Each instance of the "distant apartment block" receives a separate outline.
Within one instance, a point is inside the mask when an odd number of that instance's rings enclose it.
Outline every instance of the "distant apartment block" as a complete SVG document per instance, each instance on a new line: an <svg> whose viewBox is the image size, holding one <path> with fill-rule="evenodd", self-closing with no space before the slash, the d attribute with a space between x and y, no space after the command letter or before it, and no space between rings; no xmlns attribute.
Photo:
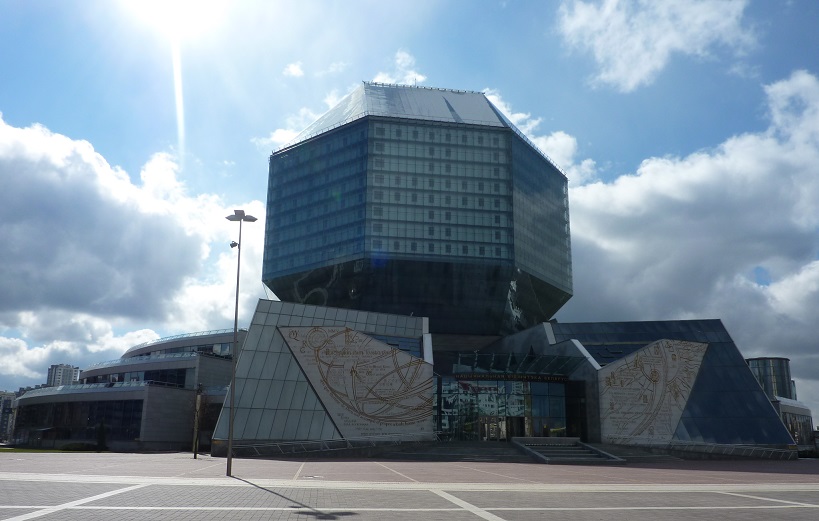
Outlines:
<svg viewBox="0 0 819 521"><path fill-rule="evenodd" d="M52 386L69 385L79 380L80 368L78 367L65 364L57 364L49 367L48 372L46 386Z"/></svg>

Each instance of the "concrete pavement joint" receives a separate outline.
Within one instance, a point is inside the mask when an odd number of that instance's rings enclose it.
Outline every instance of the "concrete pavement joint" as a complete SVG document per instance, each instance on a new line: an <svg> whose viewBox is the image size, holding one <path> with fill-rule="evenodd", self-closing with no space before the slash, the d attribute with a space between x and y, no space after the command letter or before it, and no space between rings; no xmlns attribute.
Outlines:
<svg viewBox="0 0 819 521"><path fill-rule="evenodd" d="M33 512L10 518L5 521L24 521L51 514L90 502L120 494L148 486L148 484L139 484L99 494L89 497L53 506L46 507L40 510Z"/></svg>
<svg viewBox="0 0 819 521"><path fill-rule="evenodd" d="M430 491L437 495L478 516L488 521L504 521L503 518L497 516L472 504L445 492L442 490L433 489Z"/></svg>
<svg viewBox="0 0 819 521"><path fill-rule="evenodd" d="M420 483L418 481L410 477L379 462L376 462L377 464L386 469L404 478L416 483Z"/></svg>
<svg viewBox="0 0 819 521"><path fill-rule="evenodd" d="M543 483L481 483L457 482L445 483L423 482L396 482L336 481L323 480L315 481L250 478L257 486L285 488L306 488L404 490L428 490L433 489L454 491L589 492L712 492L716 491L735 492L773 491L778 492L819 492L819 483L747 483L657 484L565 484ZM195 485L210 486L241 487L252 486L235 478L222 477L218 478L190 478L135 476L90 476L20 473L0 473L0 481L66 482L75 483L79 482L119 484Z"/></svg>
<svg viewBox="0 0 819 521"><path fill-rule="evenodd" d="M749 498L764 501L784 503L797 506L813 508L819 508L819 504L815 504L805 503L794 501L783 500L772 498L768 498L764 497L725 491L718 491L714 493L740 497Z"/></svg>

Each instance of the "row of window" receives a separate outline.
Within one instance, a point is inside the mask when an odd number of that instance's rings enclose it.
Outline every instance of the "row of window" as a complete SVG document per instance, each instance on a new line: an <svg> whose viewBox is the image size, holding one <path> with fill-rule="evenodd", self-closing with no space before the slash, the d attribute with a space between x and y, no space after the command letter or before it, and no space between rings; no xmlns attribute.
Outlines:
<svg viewBox="0 0 819 521"><path fill-rule="evenodd" d="M434 225L414 225L403 223L395 223L373 222L370 229L374 235L385 235L395 238L442 238L473 242L510 242L512 237L508 230L502 229L467 227L442 227Z"/></svg>
<svg viewBox="0 0 819 521"><path fill-rule="evenodd" d="M414 207L406 205L398 206L373 206L370 212L371 218L393 221L416 223L441 223L470 226L511 227L510 215L506 213L499 214L486 212L481 209L474 211L464 210L458 211L434 209L424 209L424 207ZM496 209L503 211L505 205L499 204Z"/></svg>
<svg viewBox="0 0 819 521"><path fill-rule="evenodd" d="M453 243L437 241L416 241L372 239L372 249L376 252L397 252L415 254L432 254L455 255L462 257L493 257L501 259L511 259L510 248L503 246L497 246L477 245L473 243Z"/></svg>
<svg viewBox="0 0 819 521"><path fill-rule="evenodd" d="M509 191L506 183L498 182L485 182L481 180L469 179L471 180L461 179L460 181L447 178L426 177L426 183L414 176L407 179L406 187L411 188L427 190L443 189L448 191L457 190L461 193L467 193L471 192L482 193L490 191L497 194L505 194ZM379 186L389 185L391 187L404 187L404 179L401 175L389 176L376 172L373 176L373 184Z"/></svg>
<svg viewBox="0 0 819 521"><path fill-rule="evenodd" d="M507 199L477 197L442 195L430 193L426 193L426 198L423 193L413 192L409 193L401 192L392 192L392 197L385 198L384 190L375 190L373 193L373 201L378 202L387 202L402 203L413 205L417 205L441 207L466 208L502 210L508 210L509 205Z"/></svg>
<svg viewBox="0 0 819 521"><path fill-rule="evenodd" d="M417 141L422 141L442 143L457 143L464 145L500 147L506 145L506 139L501 140L501 136L497 133L482 132L473 130L459 130L423 127L415 127L407 125L394 125L379 123L375 125L375 136L379 138L406 139Z"/></svg>
<svg viewBox="0 0 819 521"><path fill-rule="evenodd" d="M298 238L310 233L336 229L337 227L346 226L364 219L364 206L359 202L348 204L346 199L342 201L333 201L323 213L317 207L308 207L292 212L282 214L278 211L276 216L268 220L275 224L275 233L278 240L283 241L291 237ZM354 198L363 200L363 195Z"/></svg>
<svg viewBox="0 0 819 521"><path fill-rule="evenodd" d="M322 250L317 250L278 257L275 261L275 275L292 270L296 270L300 271L324 265L330 262L334 264L353 260L363 252L363 244L361 240L349 243L341 244L336 244L333 248Z"/></svg>
<svg viewBox="0 0 819 521"><path fill-rule="evenodd" d="M404 190L379 190L377 189L372 192L374 202L386 202L410 204L422 204L438 206L450 206L460 208L489 209L491 203L491 208L496 209L500 209L506 205L502 205L502 199L471 196L464 195L460 196L445 195L433 193L427 193L425 198L423 193L415 192L408 192Z"/></svg>
<svg viewBox="0 0 819 521"><path fill-rule="evenodd" d="M507 154L502 150L489 150L485 148L461 148L407 145L403 143L390 143L376 140L373 144L373 153L378 154L383 154L395 157L408 158L442 158L462 162L489 163L507 163Z"/></svg>
<svg viewBox="0 0 819 521"><path fill-rule="evenodd" d="M402 174L433 174L437 176L448 176L472 178L497 179L504 179L508 177L506 168L501 166L495 166L470 163L461 163L426 161L416 161L393 157L377 157L372 158L372 167L374 171L384 170L388 172Z"/></svg>

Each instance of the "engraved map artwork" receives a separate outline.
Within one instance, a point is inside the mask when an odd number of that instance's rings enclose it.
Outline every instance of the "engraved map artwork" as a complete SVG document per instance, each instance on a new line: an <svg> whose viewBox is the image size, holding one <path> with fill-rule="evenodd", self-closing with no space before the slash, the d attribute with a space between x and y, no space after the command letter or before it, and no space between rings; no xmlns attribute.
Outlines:
<svg viewBox="0 0 819 521"><path fill-rule="evenodd" d="M660 340L622 359L603 367L599 372L599 379L602 438L604 442L625 443L632 441L666 441L671 439L685 407L708 345L703 343L665 340Z"/></svg>
<svg viewBox="0 0 819 521"><path fill-rule="evenodd" d="M432 401L433 397L432 365L354 330L342 326L332 327L279 327L280 331L301 368L343 436L352 437L408 433L414 436L433 433Z"/></svg>

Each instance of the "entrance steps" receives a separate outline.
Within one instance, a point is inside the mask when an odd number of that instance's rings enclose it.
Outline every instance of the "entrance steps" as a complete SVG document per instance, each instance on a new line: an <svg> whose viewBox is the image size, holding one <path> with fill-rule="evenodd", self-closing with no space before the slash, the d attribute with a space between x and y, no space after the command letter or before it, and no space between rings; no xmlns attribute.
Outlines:
<svg viewBox="0 0 819 521"><path fill-rule="evenodd" d="M512 443L518 446L538 461L549 464L572 464L576 465L589 464L593 465L606 464L626 464L625 460L604 451L581 442L579 438L517 438L512 438Z"/></svg>

